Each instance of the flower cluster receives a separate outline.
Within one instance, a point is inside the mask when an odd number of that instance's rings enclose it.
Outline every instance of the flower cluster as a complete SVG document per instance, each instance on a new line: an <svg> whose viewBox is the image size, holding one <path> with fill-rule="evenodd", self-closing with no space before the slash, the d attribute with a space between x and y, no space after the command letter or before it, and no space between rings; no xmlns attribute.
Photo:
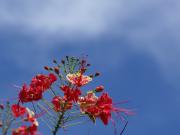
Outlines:
<svg viewBox="0 0 180 135"><path fill-rule="evenodd" d="M18 95L18 99L17 103L11 106L11 113L14 120L20 119L21 126L12 129L12 135L36 135L38 131L38 119L46 116L47 114L48 118L45 122L51 130L52 134L55 135L58 133L58 129L65 127L74 120L80 119L82 116L95 123L97 119L100 119L104 125L107 125L112 118L114 113L119 114L123 113L128 115L132 112L123 108L115 107L112 99L107 92L104 92L104 86L100 85L94 88L86 87L90 90L85 91L85 86L91 82L101 74L98 72L88 75L87 71L90 66L90 64L84 59L66 56L66 60L63 60L59 63L55 60L52 62L56 65L52 67L46 66L43 68L48 71L48 74L39 74L32 78L29 87L25 82L22 86ZM0 108L1 110L5 107L0 104ZM43 96L46 93L52 94L47 96ZM0 128L3 127L3 123L0 123ZM33 109L33 111L29 109L30 105ZM29 107L23 107L27 105ZM4 133L5 135L6 131L5 129ZM22 124L27 123L29 124ZM48 97L48 99L45 98Z"/></svg>
<svg viewBox="0 0 180 135"><path fill-rule="evenodd" d="M88 95L84 97L80 97L79 100L80 107L82 112L89 114L89 115L94 117L95 118L100 118L105 125L107 125L109 120L110 120L111 116L111 113L116 110L115 109L112 104L112 100L107 93L103 93L100 97L96 97L94 93L89 93Z"/></svg>
<svg viewBox="0 0 180 135"><path fill-rule="evenodd" d="M33 78L29 87L25 84L23 85L21 90L19 94L19 101L23 103L26 102L30 102L40 100L42 97L43 92L44 92L48 89L50 88L53 83L54 82L58 79L57 78L54 74L51 74L47 75L39 74L37 75Z"/></svg>
<svg viewBox="0 0 180 135"><path fill-rule="evenodd" d="M17 128L12 130L12 135L35 135L37 132L38 124L39 126L37 119L36 120L35 115L33 111L32 111L28 108L26 108L22 106L15 104L13 105L12 106L12 113L15 118L17 118L21 116L22 121L26 122L30 122L32 124L29 126L23 125Z"/></svg>

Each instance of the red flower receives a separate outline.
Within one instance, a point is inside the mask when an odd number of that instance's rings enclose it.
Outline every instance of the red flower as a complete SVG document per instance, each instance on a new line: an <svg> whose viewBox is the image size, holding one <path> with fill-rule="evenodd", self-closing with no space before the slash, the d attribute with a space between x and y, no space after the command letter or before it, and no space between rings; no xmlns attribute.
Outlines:
<svg viewBox="0 0 180 135"><path fill-rule="evenodd" d="M42 91L43 92L48 89L49 89L53 82L55 82L57 79L57 77L53 74L52 73L50 74L47 76L48 75L39 74L34 77L31 82L30 87L34 88L38 88L39 87Z"/></svg>
<svg viewBox="0 0 180 135"><path fill-rule="evenodd" d="M111 113L113 110L112 100L107 93L103 93L99 98L97 102L97 106L98 106L101 112L99 115L100 119L102 120L105 125L107 125L109 120L110 120L111 116Z"/></svg>
<svg viewBox="0 0 180 135"><path fill-rule="evenodd" d="M12 135L29 135L28 132L27 128L28 130L27 126L22 126L18 128L13 130L12 133Z"/></svg>
<svg viewBox="0 0 180 135"><path fill-rule="evenodd" d="M30 102L40 100L42 97L43 92L51 87L52 83L54 83L57 79L55 75L54 74L50 74L47 76L48 75L39 74L33 78L31 82L30 87L26 87L28 86L25 84L23 86L19 94L19 99L22 103L25 102Z"/></svg>
<svg viewBox="0 0 180 135"><path fill-rule="evenodd" d="M26 112L26 108L18 105L16 104L15 104L11 106L12 113L14 117L18 117L24 115Z"/></svg>
<svg viewBox="0 0 180 135"><path fill-rule="evenodd" d="M94 93L89 93L84 97L80 97L78 101L79 104L83 104L83 103L87 105L91 105L89 106L94 105L95 105L97 101L98 97L96 97Z"/></svg>
<svg viewBox="0 0 180 135"><path fill-rule="evenodd" d="M39 87L33 88L31 86L28 92L30 102L31 101L37 101L41 99L42 97L42 93L43 95L42 89Z"/></svg>
<svg viewBox="0 0 180 135"><path fill-rule="evenodd" d="M32 125L28 127L29 134L32 135L36 135L38 127L37 129L37 126L34 124L32 124Z"/></svg>
<svg viewBox="0 0 180 135"><path fill-rule="evenodd" d="M108 109L106 110L102 110L105 111L109 111L113 108L111 96L110 98L109 95L107 93L103 93L98 99L97 102L97 106L102 109Z"/></svg>
<svg viewBox="0 0 180 135"><path fill-rule="evenodd" d="M61 104L65 103L64 102L63 98L59 96L55 96L52 100L52 104L54 105L54 110L58 112L59 111L61 111L62 107L61 108Z"/></svg>
<svg viewBox="0 0 180 135"><path fill-rule="evenodd" d="M87 112L92 115L96 117L99 116L100 111L98 107L99 106L89 106L86 111Z"/></svg>
<svg viewBox="0 0 180 135"><path fill-rule="evenodd" d="M92 114L90 113L94 111L91 111L96 109L93 107L96 107L97 99L98 99L95 95L94 93L89 93L84 97L79 97L78 103L80 106L81 111L84 112L90 112L88 113Z"/></svg>
<svg viewBox="0 0 180 135"><path fill-rule="evenodd" d="M111 112L106 113L102 112L102 114L101 112L99 116L100 118L104 124L104 126L105 124L106 126L111 118Z"/></svg>
<svg viewBox="0 0 180 135"><path fill-rule="evenodd" d="M54 74L50 73L49 76L49 77L51 84L55 82L57 79L57 78Z"/></svg>
<svg viewBox="0 0 180 135"><path fill-rule="evenodd" d="M12 135L36 135L37 131L37 126L33 124L34 125L32 125L28 127L26 126L22 126L18 128L13 130L12 133Z"/></svg>
<svg viewBox="0 0 180 135"><path fill-rule="evenodd" d="M81 91L78 89L73 89L68 86L61 86L61 88L64 93L64 98L68 101L72 101L77 102L78 99L81 94Z"/></svg>
<svg viewBox="0 0 180 135"><path fill-rule="evenodd" d="M59 96L55 96L52 100L52 104L54 105L54 110L58 112L59 111L63 111L68 110L72 108L72 102L71 101L67 101L63 98Z"/></svg>
<svg viewBox="0 0 180 135"><path fill-rule="evenodd" d="M25 83L22 87L22 88L19 94L19 99L22 103L25 102L29 102L30 99L28 91L29 91L29 90L26 84Z"/></svg>
<svg viewBox="0 0 180 135"><path fill-rule="evenodd" d="M24 84L19 94L19 99L22 103L25 102L29 102L36 101L42 98L42 91L41 87L31 88L33 87L28 88L26 84Z"/></svg>
<svg viewBox="0 0 180 135"><path fill-rule="evenodd" d="M84 97L80 97L78 101L79 105L80 103L80 108L82 112L85 112L97 118L100 118L105 125L107 125L109 120L111 119L111 113L114 112L121 112L119 111L123 112L122 109L120 110L113 107L113 103L111 98L107 93L103 93L99 98L94 95L96 94L92 93L88 93L88 95Z"/></svg>
<svg viewBox="0 0 180 135"><path fill-rule="evenodd" d="M36 135L38 127L38 123L35 117L33 116L35 116L33 111L29 110L31 109L26 108L27 117L25 118L23 118L23 120L31 123L32 124L28 127L29 126L20 126L19 128L15 129L12 131L12 135Z"/></svg>

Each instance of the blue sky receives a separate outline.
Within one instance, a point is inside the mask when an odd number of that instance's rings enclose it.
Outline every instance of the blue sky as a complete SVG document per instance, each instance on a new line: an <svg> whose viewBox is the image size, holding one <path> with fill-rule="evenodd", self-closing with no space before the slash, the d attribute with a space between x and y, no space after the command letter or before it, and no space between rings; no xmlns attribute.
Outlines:
<svg viewBox="0 0 180 135"><path fill-rule="evenodd" d="M138 0L134 1L126 0L95 0L80 0L76 1L72 0L54 0L50 1L44 0L35 1L35 0L28 1L14 0L5 0L0 2L0 75L0 80L1 98L12 96L18 91L12 86L13 84L20 85L24 83L24 81L28 82L34 75L43 71L42 66L51 64L52 58L60 59L67 55L80 56L84 54L89 54L88 60L92 63L92 70L102 71L102 75L96 83L99 84L105 84L106 89L116 101L123 100L129 100L127 107L135 108L138 113L134 116L129 118L129 124L125 134L130 135L166 135L173 134L175 135L179 133L180 115L179 99L180 89L180 63L179 59L180 55L179 25L180 19L178 15L180 7L180 2L176 0L154 0L148 1ZM91 135L101 134L108 135L113 134L113 130L111 126L104 128L99 122L95 127L91 126ZM79 126L78 130L73 128L68 135L74 135L72 131L77 130L75 134L83 135L87 133L89 127ZM47 134L43 128L42 130L43 134Z"/></svg>

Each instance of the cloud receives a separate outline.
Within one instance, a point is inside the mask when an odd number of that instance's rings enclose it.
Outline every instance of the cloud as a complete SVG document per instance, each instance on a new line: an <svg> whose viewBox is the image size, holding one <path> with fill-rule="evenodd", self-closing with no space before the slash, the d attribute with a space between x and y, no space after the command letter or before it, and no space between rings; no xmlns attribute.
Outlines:
<svg viewBox="0 0 180 135"><path fill-rule="evenodd" d="M0 10L1 26L6 25L22 26L27 30L38 32L39 31L49 33L58 33L69 34L74 33L72 34L80 33L88 35L94 35L101 33L107 29L109 23L113 22L114 17L113 16L118 13L117 8L118 10L120 2L114 0L110 1L106 0L76 0L78 1L70 0L54 0L50 1L44 0L37 1L33 0L29 1L21 1L17 0L13 1L8 0L0 3Z"/></svg>
<svg viewBox="0 0 180 135"><path fill-rule="evenodd" d="M139 51L143 51L149 53L154 57L155 57L162 69L163 74L167 74L167 78L171 77L180 78L180 74L174 72L178 72L180 68L180 63L178 59L180 52L180 39L178 39L180 26L179 27L180 17L176 15L180 10L180 1L176 0L154 0L148 1L138 0L134 1L128 0L76 0L78 1L70 0L41 0L37 1L33 0L24 1L20 0L7 0L0 2L0 28L11 31L11 29L17 29L14 31L20 31L23 33L29 33L36 41L34 48L41 48L43 52L48 53L53 48L60 46L65 46L65 44L56 44L61 40L73 41L77 40L91 39L95 40L100 37L109 38L114 37L127 40L133 49ZM74 46L74 43L69 43L68 45ZM121 44L116 44L119 46L124 46ZM111 46L116 46L112 44Z"/></svg>
<svg viewBox="0 0 180 135"><path fill-rule="evenodd" d="M124 34L123 32L127 30L136 34L137 31L144 31L145 26L149 31L149 35L155 33L151 33L152 29L158 26L158 29L154 29L156 32L162 30L163 27L168 25L172 28L173 27L177 27L177 23L180 17L177 17L175 13L179 11L179 1L172 1L166 0L166 3L162 0L143 1L141 0L132 1L128 0L90 0L76 0L78 1L70 0L50 0L52 1L45 0L41 0L37 1L33 0L24 1L18 0L10 1L12 0L0 1L0 19L1 17L0 25L3 26L7 25L16 26L20 26L30 31L40 32L44 31L48 33L57 33L70 34L72 33L76 35L81 33L86 34L91 36L96 35L100 33L106 32L113 29L113 32L115 32L114 28L120 30L122 29L121 33ZM132 28L128 27L134 24L135 27L131 29Z"/></svg>

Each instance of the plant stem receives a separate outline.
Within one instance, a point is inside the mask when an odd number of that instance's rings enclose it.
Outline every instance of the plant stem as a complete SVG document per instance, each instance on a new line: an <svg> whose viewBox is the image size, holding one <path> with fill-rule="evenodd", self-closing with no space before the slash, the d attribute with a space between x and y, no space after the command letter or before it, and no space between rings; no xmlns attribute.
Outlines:
<svg viewBox="0 0 180 135"><path fill-rule="evenodd" d="M120 134L121 135L123 134L128 124L128 120L125 124L125 125L123 129Z"/></svg>
<svg viewBox="0 0 180 135"><path fill-rule="evenodd" d="M64 110L61 115L60 115L57 123L54 130L52 131L53 135L56 135L58 131L58 128L59 130L61 123L62 125L62 121L64 116Z"/></svg>

